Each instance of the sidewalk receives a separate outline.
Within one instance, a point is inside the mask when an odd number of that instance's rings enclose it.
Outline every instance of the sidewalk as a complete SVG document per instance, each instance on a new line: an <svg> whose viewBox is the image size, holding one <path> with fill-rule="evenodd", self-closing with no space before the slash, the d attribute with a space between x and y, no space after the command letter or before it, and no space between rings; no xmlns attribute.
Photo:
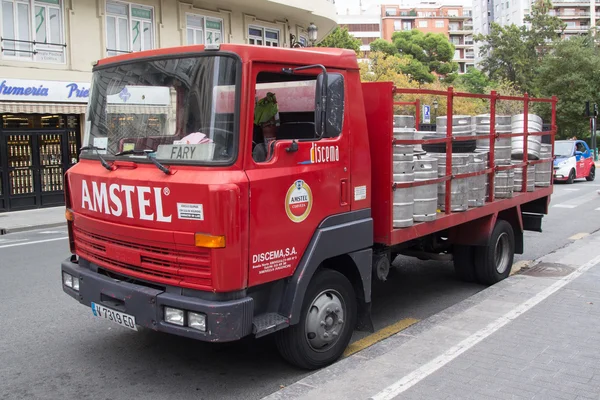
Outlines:
<svg viewBox="0 0 600 400"><path fill-rule="evenodd" d="M62 226L66 224L64 211L66 207L62 206L60 207L44 208L38 209L0 213L0 235L8 233L47 228Z"/></svg>
<svg viewBox="0 0 600 400"><path fill-rule="evenodd" d="M580 240L544 257L528 269L450 308L342 361L315 373L264 399L287 399L461 399L600 399L600 264L600 232Z"/></svg>

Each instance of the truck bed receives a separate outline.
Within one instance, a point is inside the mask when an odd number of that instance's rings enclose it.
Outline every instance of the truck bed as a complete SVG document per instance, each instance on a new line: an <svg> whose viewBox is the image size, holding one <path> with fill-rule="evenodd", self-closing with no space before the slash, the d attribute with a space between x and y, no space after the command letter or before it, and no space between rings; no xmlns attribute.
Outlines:
<svg viewBox="0 0 600 400"><path fill-rule="evenodd" d="M496 216L506 210L518 210L519 225L523 226L521 212L531 212L539 215L546 214L553 189L551 181L549 187L537 187L531 192L514 192L513 197L486 201L484 205L459 212L438 212L435 220L428 222L416 222L408 228L393 228L393 192L395 183L393 177L393 147L394 85L390 82L363 83L363 92L369 135L372 171L371 209L374 222L374 242L388 246L393 246L462 225L468 222L479 220L485 225L495 221ZM473 242L472 236L477 234L478 230L470 231L465 230L462 234L471 236L468 241ZM486 173L493 177L494 169L487 167ZM543 133L554 135L555 131ZM512 167L501 167L501 169L509 169Z"/></svg>

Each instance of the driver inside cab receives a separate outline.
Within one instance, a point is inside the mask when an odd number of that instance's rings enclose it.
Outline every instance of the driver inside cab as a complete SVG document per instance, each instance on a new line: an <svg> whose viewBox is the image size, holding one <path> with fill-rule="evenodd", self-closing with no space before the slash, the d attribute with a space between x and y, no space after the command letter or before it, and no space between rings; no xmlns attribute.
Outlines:
<svg viewBox="0 0 600 400"><path fill-rule="evenodd" d="M259 100L256 104L254 114L255 131L260 130L260 141L255 146L252 153L254 161L258 163L270 161L273 155L277 133L277 128L278 110L277 101L274 93L268 92L265 97Z"/></svg>

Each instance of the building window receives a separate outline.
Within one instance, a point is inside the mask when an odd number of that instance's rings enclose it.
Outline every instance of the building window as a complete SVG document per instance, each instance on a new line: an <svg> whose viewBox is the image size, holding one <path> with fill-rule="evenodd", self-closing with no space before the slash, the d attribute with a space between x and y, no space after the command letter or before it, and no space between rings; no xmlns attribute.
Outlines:
<svg viewBox="0 0 600 400"><path fill-rule="evenodd" d="M248 32L248 43L252 45L264 45L272 47L280 47L279 40L280 30L251 26L250 26Z"/></svg>
<svg viewBox="0 0 600 400"><path fill-rule="evenodd" d="M402 28L402 22L398 20L394 21L394 30L396 31L400 31Z"/></svg>
<svg viewBox="0 0 600 400"><path fill-rule="evenodd" d="M386 16L393 16L397 15L397 9L395 8L386 8L385 11Z"/></svg>
<svg viewBox="0 0 600 400"><path fill-rule="evenodd" d="M403 30L412 30L412 22L410 21L404 21L403 24Z"/></svg>
<svg viewBox="0 0 600 400"><path fill-rule="evenodd" d="M49 62L64 63L65 53L62 0L2 0L1 14L2 56L8 58L14 58L22 60L31 60L39 62Z"/></svg>
<svg viewBox="0 0 600 400"><path fill-rule="evenodd" d="M135 51L148 50L153 48L154 35L153 24L153 9L149 7L126 3L107 1L106 6L107 55L111 56Z"/></svg>
<svg viewBox="0 0 600 400"><path fill-rule="evenodd" d="M452 9L448 10L448 16L453 17L458 17L459 15L459 11L456 9Z"/></svg>
<svg viewBox="0 0 600 400"><path fill-rule="evenodd" d="M419 27L422 28L427 28L428 26L428 21L426 20L420 20L418 24Z"/></svg>
<svg viewBox="0 0 600 400"><path fill-rule="evenodd" d="M223 22L221 19L213 18L192 14L186 14L186 27L187 43L188 45L197 44L221 44Z"/></svg>
<svg viewBox="0 0 600 400"><path fill-rule="evenodd" d="M435 27L438 28L443 28L444 26L444 21L442 20L436 20L435 23Z"/></svg>

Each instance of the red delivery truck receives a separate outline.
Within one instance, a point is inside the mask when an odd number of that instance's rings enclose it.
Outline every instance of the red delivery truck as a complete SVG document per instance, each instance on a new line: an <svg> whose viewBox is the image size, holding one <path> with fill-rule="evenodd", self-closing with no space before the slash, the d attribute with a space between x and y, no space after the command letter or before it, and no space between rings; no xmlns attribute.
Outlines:
<svg viewBox="0 0 600 400"><path fill-rule="evenodd" d="M62 289L94 315L133 330L144 328L211 342L223 342L274 334L282 357L298 366L312 370L332 363L344 352L354 330L372 330L370 310L373 279L384 279L394 258L401 253L421 258L452 257L460 278L492 284L509 276L514 253L523 253L523 230L541 231L542 216L547 213L552 185L534 186L531 174L523 173L509 195L498 196L501 178L535 166L550 165L551 161L531 152L544 134L554 141L556 98L503 97L493 93L486 95L395 88L392 83L362 83L354 51L321 48L291 49L226 44L218 46L189 46L131 53L101 60L94 66L81 160L66 173L65 194L71 256L61 266ZM426 138L402 137L393 120L399 94L435 95L447 101L447 115L453 115L453 99L462 96L479 97L489 102L488 129L476 138L489 141L487 153L464 153L473 136L455 135L459 128L448 121L444 134ZM551 130L528 129L529 118L523 118L521 129L499 130L494 106L500 101L519 101L526 117L533 102L547 102L552 108ZM513 143L520 138L521 154L504 165L494 160L503 139ZM469 181L477 180L484 196L462 208L454 206ZM416 193L427 188L436 195L424 222L409 214L425 203ZM423 171L410 169L420 160L436 160L438 166L427 179L405 179ZM434 157L415 155L414 146L442 148ZM486 159L478 169L469 168L477 154Z"/></svg>

